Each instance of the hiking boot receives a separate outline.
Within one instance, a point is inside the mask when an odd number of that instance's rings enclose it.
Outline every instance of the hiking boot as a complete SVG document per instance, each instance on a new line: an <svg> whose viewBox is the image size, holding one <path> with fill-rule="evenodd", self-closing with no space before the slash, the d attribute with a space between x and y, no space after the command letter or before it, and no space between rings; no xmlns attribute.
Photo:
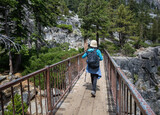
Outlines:
<svg viewBox="0 0 160 115"><path fill-rule="evenodd" d="M96 95L96 92L95 91L91 91L92 98L93 97L97 96Z"/></svg>

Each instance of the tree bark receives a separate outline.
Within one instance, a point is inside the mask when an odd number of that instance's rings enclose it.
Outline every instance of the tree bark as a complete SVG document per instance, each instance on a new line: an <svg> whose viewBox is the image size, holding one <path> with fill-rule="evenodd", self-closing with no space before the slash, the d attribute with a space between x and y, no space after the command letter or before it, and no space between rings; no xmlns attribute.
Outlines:
<svg viewBox="0 0 160 115"><path fill-rule="evenodd" d="M122 48L122 36L120 32L119 34L119 39L120 45Z"/></svg>
<svg viewBox="0 0 160 115"><path fill-rule="evenodd" d="M19 68L21 64L21 54L18 54L16 57L16 63L14 68L15 68L14 72L18 72L19 70Z"/></svg>
<svg viewBox="0 0 160 115"><path fill-rule="evenodd" d="M11 46L10 42L8 42L9 48L9 75L12 75L13 73L13 68L12 57L11 50L10 46ZM10 37L9 36L9 32L8 23L8 9L9 11L8 7L6 7L5 12L5 30L6 36Z"/></svg>
<svg viewBox="0 0 160 115"><path fill-rule="evenodd" d="M86 38L84 38L84 50L85 52L88 48L88 39Z"/></svg>
<svg viewBox="0 0 160 115"><path fill-rule="evenodd" d="M114 40L114 37L113 32L110 31L109 33L112 40Z"/></svg>
<svg viewBox="0 0 160 115"><path fill-rule="evenodd" d="M96 35L97 47L99 47L99 36L98 29L99 31L99 26L95 26L97 27L96 30Z"/></svg>
<svg viewBox="0 0 160 115"><path fill-rule="evenodd" d="M13 73L13 69L12 56L11 51L9 51L9 69L10 67L9 75L12 75ZM9 50L10 50L10 49L9 48Z"/></svg>

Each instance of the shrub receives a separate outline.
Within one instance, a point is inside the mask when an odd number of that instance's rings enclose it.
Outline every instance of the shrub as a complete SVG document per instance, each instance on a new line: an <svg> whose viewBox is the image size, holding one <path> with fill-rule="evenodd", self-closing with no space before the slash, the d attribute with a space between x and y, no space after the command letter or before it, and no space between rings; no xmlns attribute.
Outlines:
<svg viewBox="0 0 160 115"><path fill-rule="evenodd" d="M134 85L138 80L138 75L136 74L134 74Z"/></svg>
<svg viewBox="0 0 160 115"><path fill-rule="evenodd" d="M31 73L39 69L43 68L47 65L50 65L56 63L65 59L74 55L78 54L79 52L77 50L73 49L68 50L68 47L69 49L67 42L66 44L65 44L60 45L59 43L59 47L52 48L48 49L48 50L47 52L45 48L45 50L43 49L44 50L39 52L41 52L38 57L35 55L33 55L29 58L28 63L25 67L25 69L22 74L23 75L27 75L25 74Z"/></svg>
<svg viewBox="0 0 160 115"><path fill-rule="evenodd" d="M155 47L160 46L160 43L155 43L150 46Z"/></svg>
<svg viewBox="0 0 160 115"><path fill-rule="evenodd" d="M139 40L135 42L132 44L136 47L135 48L139 49L138 48L142 47L146 48L150 46L149 45L145 43L141 40Z"/></svg>
<svg viewBox="0 0 160 115"><path fill-rule="evenodd" d="M38 58L37 56L33 56L29 59L29 63L28 66L24 67L26 68L22 74L23 75L25 75L29 73L33 72L46 66L46 65L50 65L63 60L76 54L78 54L78 51L73 50L67 51L59 50L61 51L56 50L58 51L55 51L51 49L49 52L44 54L45 53L40 54Z"/></svg>
<svg viewBox="0 0 160 115"><path fill-rule="evenodd" d="M17 94L15 94L14 97L15 110L15 114L18 115L22 115L23 113L22 114L22 109L21 96ZM12 115L13 113L13 108L12 101L7 107L8 111L4 111L6 112L3 114L8 115ZM24 113L28 112L27 111L28 106L27 105L24 101L23 105L24 107Z"/></svg>
<svg viewBox="0 0 160 115"><path fill-rule="evenodd" d="M80 53L84 52L84 48L78 48L79 53Z"/></svg>
<svg viewBox="0 0 160 115"><path fill-rule="evenodd" d="M160 67L159 65L157 74L160 76Z"/></svg>
<svg viewBox="0 0 160 115"><path fill-rule="evenodd" d="M118 52L119 51L119 47L113 43L108 41L105 41L104 43L103 41L99 47L99 49L107 49L107 50L111 55Z"/></svg>
<svg viewBox="0 0 160 115"><path fill-rule="evenodd" d="M157 93L159 90L158 86L156 84L155 89Z"/></svg>
<svg viewBox="0 0 160 115"><path fill-rule="evenodd" d="M133 56L133 55L136 50L129 44L128 43L124 44L124 46L122 48L122 54L126 55L127 56Z"/></svg>
<svg viewBox="0 0 160 115"><path fill-rule="evenodd" d="M70 30L69 31L70 34L73 30L72 29L72 25L61 24L56 26L59 28Z"/></svg>

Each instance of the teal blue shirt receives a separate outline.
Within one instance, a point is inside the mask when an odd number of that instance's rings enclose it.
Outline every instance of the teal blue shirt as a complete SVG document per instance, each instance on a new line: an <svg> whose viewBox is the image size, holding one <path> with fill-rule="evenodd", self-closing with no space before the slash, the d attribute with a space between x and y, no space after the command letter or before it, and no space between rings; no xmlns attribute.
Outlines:
<svg viewBox="0 0 160 115"><path fill-rule="evenodd" d="M104 60L103 59L101 52L98 48L97 51L96 51L98 56L99 56L100 61ZM94 48L89 48L88 51L90 52L94 51ZM85 58L87 55L86 51L82 57L83 58Z"/></svg>

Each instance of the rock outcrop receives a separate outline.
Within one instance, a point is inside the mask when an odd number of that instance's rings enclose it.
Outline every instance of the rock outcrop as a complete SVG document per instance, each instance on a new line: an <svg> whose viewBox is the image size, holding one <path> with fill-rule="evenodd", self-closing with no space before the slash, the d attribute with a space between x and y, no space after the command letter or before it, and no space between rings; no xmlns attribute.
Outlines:
<svg viewBox="0 0 160 115"><path fill-rule="evenodd" d="M56 23L61 24L72 25L72 30L73 30L70 34L69 30L65 29L58 28L56 27L50 28L46 28L44 29L45 35L45 40L49 41L54 47L54 43L65 43L65 42L70 44L70 46L68 47L78 49L78 48L82 48L84 45L84 43L80 29L79 29L81 25L81 21L78 17L78 15L74 15L76 16L68 18L66 16L65 21L60 20Z"/></svg>
<svg viewBox="0 0 160 115"><path fill-rule="evenodd" d="M160 46L156 47L150 47L146 49L141 49L135 53L138 56L134 57L113 57L116 62L128 77L131 82L135 84L136 87L143 97L148 103L155 112L156 114L160 114L160 77L158 73L158 67L160 67Z"/></svg>

